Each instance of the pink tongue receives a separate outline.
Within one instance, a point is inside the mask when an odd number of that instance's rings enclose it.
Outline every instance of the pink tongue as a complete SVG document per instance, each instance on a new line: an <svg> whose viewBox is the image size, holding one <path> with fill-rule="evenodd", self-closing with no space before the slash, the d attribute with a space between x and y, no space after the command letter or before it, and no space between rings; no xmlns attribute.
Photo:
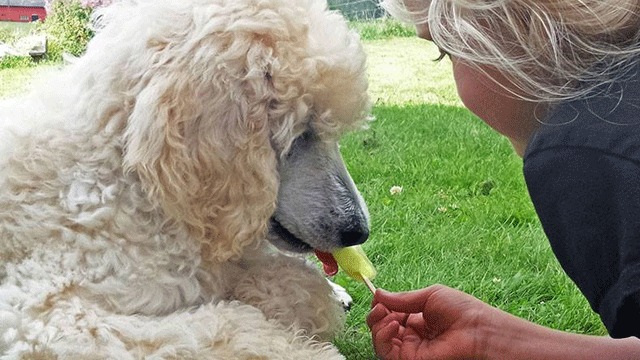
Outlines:
<svg viewBox="0 0 640 360"><path fill-rule="evenodd" d="M319 260L322 262L324 271L328 276L334 276L338 271L338 265L335 259L331 253L323 252L315 249L315 253Z"/></svg>

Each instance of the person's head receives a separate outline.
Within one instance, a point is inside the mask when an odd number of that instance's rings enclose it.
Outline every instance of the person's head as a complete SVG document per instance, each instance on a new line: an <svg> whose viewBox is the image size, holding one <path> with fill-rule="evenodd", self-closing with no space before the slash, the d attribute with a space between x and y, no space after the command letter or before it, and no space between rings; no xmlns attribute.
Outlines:
<svg viewBox="0 0 640 360"><path fill-rule="evenodd" d="M518 126L510 130L507 117L534 111L539 103L546 104L583 96L604 83L615 80L613 76L615 69L632 65L640 56L640 0L603 1L599 0L381 0L381 6L396 18L415 24L419 36L435 42L439 48L451 55L459 93L462 100L469 108L497 130L510 138L518 140ZM487 95L492 92L500 92L501 96Z"/></svg>
<svg viewBox="0 0 640 360"><path fill-rule="evenodd" d="M458 59L473 64L490 66L508 77L517 87L519 96L554 101L580 96L604 81L610 81L608 70L621 65L628 65L630 59L640 57L640 0L618 0L614 1L586 0L382 0L381 4L392 16L413 23L442 49Z"/></svg>

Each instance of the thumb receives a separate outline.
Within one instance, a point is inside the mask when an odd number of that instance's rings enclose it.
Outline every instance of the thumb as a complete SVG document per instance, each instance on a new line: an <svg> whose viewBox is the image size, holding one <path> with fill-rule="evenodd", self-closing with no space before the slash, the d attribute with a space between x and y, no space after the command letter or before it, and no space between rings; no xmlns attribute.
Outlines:
<svg viewBox="0 0 640 360"><path fill-rule="evenodd" d="M418 290L403 292L390 292L380 289L374 294L374 303L380 303L386 306L389 310L398 312L411 313L417 313L422 312L426 303L430 297L438 288L431 286L429 287Z"/></svg>

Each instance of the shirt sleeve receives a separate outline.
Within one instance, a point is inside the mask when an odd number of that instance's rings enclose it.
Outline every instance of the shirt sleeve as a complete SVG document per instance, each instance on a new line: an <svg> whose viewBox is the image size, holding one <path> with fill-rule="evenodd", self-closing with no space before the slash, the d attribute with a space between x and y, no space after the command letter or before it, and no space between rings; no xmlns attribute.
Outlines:
<svg viewBox="0 0 640 360"><path fill-rule="evenodd" d="M531 198L553 250L563 268L589 301L593 310L598 313L612 337L640 336L640 167L637 162L597 149L585 147L552 147L526 155L524 166L524 173Z"/></svg>

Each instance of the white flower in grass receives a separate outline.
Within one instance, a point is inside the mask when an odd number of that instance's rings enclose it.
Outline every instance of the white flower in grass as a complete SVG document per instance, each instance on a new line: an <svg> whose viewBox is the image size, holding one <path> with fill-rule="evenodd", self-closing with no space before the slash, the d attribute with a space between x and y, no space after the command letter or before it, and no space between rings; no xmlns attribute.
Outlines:
<svg viewBox="0 0 640 360"><path fill-rule="evenodd" d="M395 195L400 194L403 190L404 189L400 186L392 186L390 189L390 191L391 195Z"/></svg>

